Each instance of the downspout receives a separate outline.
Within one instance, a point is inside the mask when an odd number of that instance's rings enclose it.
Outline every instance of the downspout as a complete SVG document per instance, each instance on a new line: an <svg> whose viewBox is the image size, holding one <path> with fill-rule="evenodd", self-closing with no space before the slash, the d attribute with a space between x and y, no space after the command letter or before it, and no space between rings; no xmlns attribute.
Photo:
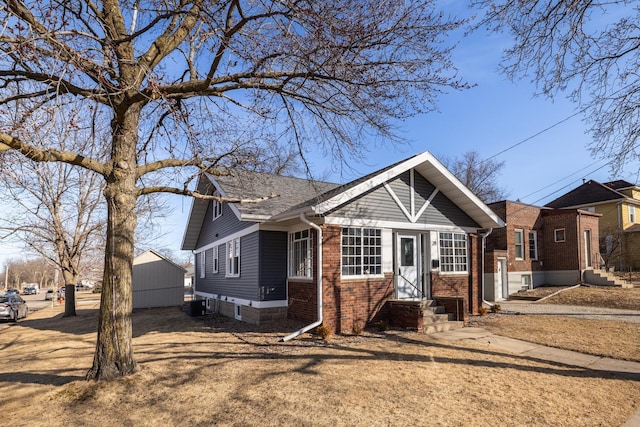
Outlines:
<svg viewBox="0 0 640 427"><path fill-rule="evenodd" d="M489 301L485 300L484 291L485 281L484 277L485 271L485 259L486 239L492 232L494 228L489 228L488 232L481 234L482 238L482 244L481 257L482 255L481 264L481 299L483 304L486 304L493 308L494 304Z"/></svg>
<svg viewBox="0 0 640 427"><path fill-rule="evenodd" d="M323 321L323 310L322 287L322 278L323 274L322 267L322 229L317 225L306 218L303 213L300 213L300 220L317 230L317 272L316 270L317 277L317 316L318 320L282 338L281 341L284 342L288 341L310 330L311 329L321 325Z"/></svg>

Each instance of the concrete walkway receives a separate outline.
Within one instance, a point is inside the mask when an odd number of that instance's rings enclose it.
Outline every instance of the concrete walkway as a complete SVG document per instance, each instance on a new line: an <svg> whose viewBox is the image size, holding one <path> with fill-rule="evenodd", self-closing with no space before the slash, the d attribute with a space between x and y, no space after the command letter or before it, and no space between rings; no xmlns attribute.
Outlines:
<svg viewBox="0 0 640 427"><path fill-rule="evenodd" d="M451 341L466 340L486 345L493 348L522 356L588 369L617 374L640 382L640 363L589 355L571 351L544 346L520 340L496 335L482 328L470 327L460 329L435 333L429 336L438 339ZM640 409L622 426L626 427L635 427L640 426ZM503 306L503 310L507 308Z"/></svg>
<svg viewBox="0 0 640 427"><path fill-rule="evenodd" d="M556 315L595 320L610 320L634 323L640 323L640 310L627 310L597 307L577 306L550 304L542 304L530 301L522 301L515 300L511 301L503 301L499 302L502 312L543 315Z"/></svg>

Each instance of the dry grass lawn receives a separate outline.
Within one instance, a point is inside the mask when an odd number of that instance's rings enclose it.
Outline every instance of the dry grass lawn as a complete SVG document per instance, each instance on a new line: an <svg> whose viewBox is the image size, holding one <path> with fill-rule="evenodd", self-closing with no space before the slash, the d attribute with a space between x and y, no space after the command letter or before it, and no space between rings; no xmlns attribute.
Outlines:
<svg viewBox="0 0 640 427"><path fill-rule="evenodd" d="M17 324L0 325L2 340L0 347L0 405L4 419L18 426L208 426L212 425L229 426L382 426L395 425L464 426L470 425L557 426L620 426L640 407L640 378L621 377L515 355L477 344L439 341L423 334L395 331L380 333L371 330L360 336L336 337L327 342L308 334L287 343L279 343L277 339L298 326L291 323L253 330L232 320L213 317L189 318L179 309L157 309L134 313L134 348L141 370L134 375L114 382L90 383L82 380L91 363L95 340L97 309L79 309L77 318L61 319L60 307L44 309Z"/></svg>
<svg viewBox="0 0 640 427"><path fill-rule="evenodd" d="M479 326L497 334L545 345L600 356L640 362L640 324L603 320L593 320L544 315L527 315L491 314L486 316L476 317L470 322L474 326ZM640 288L621 288L586 286L582 286L575 288L567 289L543 300L539 304L562 304L580 306L591 306L626 309L640 310ZM551 294L561 288L538 288L527 294L542 296Z"/></svg>

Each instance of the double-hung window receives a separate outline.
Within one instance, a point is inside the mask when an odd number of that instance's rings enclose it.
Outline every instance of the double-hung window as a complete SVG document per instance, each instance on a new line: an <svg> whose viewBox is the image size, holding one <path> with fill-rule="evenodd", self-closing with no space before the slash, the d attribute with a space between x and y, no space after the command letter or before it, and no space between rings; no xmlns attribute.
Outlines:
<svg viewBox="0 0 640 427"><path fill-rule="evenodd" d="M382 274L382 243L381 230L372 228L359 228L349 227L342 229L342 239L341 243L342 257L342 276L378 275Z"/></svg>
<svg viewBox="0 0 640 427"><path fill-rule="evenodd" d="M222 207L223 207L222 203L216 200L212 200L212 220L214 220L222 216ZM216 191L213 196L220 196L220 194Z"/></svg>
<svg viewBox="0 0 640 427"><path fill-rule="evenodd" d="M289 277L312 278L312 241L310 229L307 229L289 234Z"/></svg>
<svg viewBox="0 0 640 427"><path fill-rule="evenodd" d="M521 229L515 229L515 237L514 241L515 249L515 258L520 260L524 259L524 231Z"/></svg>
<svg viewBox="0 0 640 427"><path fill-rule="evenodd" d="M206 251L202 250L204 251L200 252L200 278L205 278L206 274Z"/></svg>
<svg viewBox="0 0 640 427"><path fill-rule="evenodd" d="M535 230L530 230L529 233L529 256L531 260L536 260L538 259L537 248L537 231Z"/></svg>
<svg viewBox="0 0 640 427"><path fill-rule="evenodd" d="M218 246L214 246L212 250L212 272L214 273L218 273L219 269L219 257Z"/></svg>
<svg viewBox="0 0 640 427"><path fill-rule="evenodd" d="M629 221L632 225L633 224L636 222L636 210L634 205L629 205L628 209L629 215Z"/></svg>
<svg viewBox="0 0 640 427"><path fill-rule="evenodd" d="M240 238L236 238L227 242L226 245L227 262L226 267L226 277L238 277L240 274Z"/></svg>
<svg viewBox="0 0 640 427"><path fill-rule="evenodd" d="M466 234L462 233L440 232L439 236L440 252L440 268L442 272L463 273L467 272L467 238Z"/></svg>

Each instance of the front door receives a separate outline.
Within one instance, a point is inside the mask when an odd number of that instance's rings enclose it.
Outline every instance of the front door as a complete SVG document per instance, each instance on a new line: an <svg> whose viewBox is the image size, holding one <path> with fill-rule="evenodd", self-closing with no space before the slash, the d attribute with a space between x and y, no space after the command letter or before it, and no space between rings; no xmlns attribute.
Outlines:
<svg viewBox="0 0 640 427"><path fill-rule="evenodd" d="M418 235L412 234L398 234L396 248L397 277L396 284L396 295L398 299L421 298L421 284L419 280L420 275L419 266L419 252Z"/></svg>
<svg viewBox="0 0 640 427"><path fill-rule="evenodd" d="M508 286L507 265L506 258L497 258L497 278L498 282L496 288L497 294L495 298L497 300L502 300L507 298L508 294Z"/></svg>

